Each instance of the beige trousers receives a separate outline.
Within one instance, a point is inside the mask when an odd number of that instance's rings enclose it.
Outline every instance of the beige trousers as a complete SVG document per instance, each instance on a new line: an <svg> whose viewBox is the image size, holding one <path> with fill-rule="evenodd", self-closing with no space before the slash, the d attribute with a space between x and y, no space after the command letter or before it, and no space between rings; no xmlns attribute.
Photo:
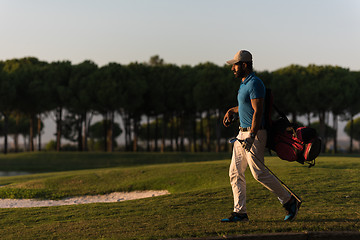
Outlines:
<svg viewBox="0 0 360 240"><path fill-rule="evenodd" d="M267 136L266 134L266 130L259 130L251 149L252 154L244 149L239 141L236 141L233 146L233 153L229 171L230 181L232 188L234 200L234 212L242 213L246 213L246 190L245 171L248 165L254 178L277 196L281 204L283 204L290 200L291 195L281 184L259 161L264 162L264 154ZM239 131L237 138L243 140L249 137L250 133L249 131L245 132Z"/></svg>

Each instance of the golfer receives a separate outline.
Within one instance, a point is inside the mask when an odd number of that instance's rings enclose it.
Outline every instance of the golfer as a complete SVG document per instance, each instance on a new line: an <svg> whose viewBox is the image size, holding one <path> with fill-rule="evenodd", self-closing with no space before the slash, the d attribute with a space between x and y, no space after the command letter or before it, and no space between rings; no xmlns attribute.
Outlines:
<svg viewBox="0 0 360 240"><path fill-rule="evenodd" d="M263 165L259 161L264 162L264 154L267 137L267 131L263 129L264 123L263 113L264 109L264 102L266 89L262 81L253 73L253 67L252 54L248 51L242 50L237 52L233 59L227 61L227 64L232 65L232 71L234 72L235 78L241 81L237 96L238 106L229 109L225 115L222 123L227 127L238 117L240 122L239 132L237 138L244 141L235 141L233 147L232 159L230 165L229 174L234 200L234 208L230 217L221 220L221 222L226 222L249 221L246 206L246 190L245 171L248 165L254 178L277 196L281 204L283 205L287 212L284 220L289 221L294 220L297 214L300 204Z"/></svg>

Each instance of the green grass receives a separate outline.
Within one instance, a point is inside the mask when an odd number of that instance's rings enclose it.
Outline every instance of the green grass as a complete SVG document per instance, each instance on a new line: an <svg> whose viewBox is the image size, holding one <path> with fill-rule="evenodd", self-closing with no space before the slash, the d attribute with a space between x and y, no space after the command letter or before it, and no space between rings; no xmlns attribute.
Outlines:
<svg viewBox="0 0 360 240"><path fill-rule="evenodd" d="M31 153L0 154L0 171L20 171L37 172L35 173L43 172L64 171L86 169L117 167L129 167L154 164L161 164L181 162L196 162L216 160L229 158L230 153L200 153L196 154L190 153L123 153L85 152L35 152Z"/></svg>
<svg viewBox="0 0 360 240"><path fill-rule="evenodd" d="M360 191L359 187L360 177L360 159L351 157L320 157L316 166L310 169L295 163L289 163L274 157L268 157L265 164L304 200L296 222L283 223L284 212L276 197L254 180L249 171L246 172L247 186L247 204L250 223L221 224L218 220L229 215L232 209L232 195L228 177L229 159L216 161L152 164L144 164L137 166L116 167L36 174L25 176L0 178L0 185L7 185L1 188L0 197L4 197L13 192L13 197L24 197L28 196L56 198L76 195L106 193L114 191L146 190L167 189L172 193L166 196L115 203L106 203L53 207L13 209L0 209L0 239L7 239L132 239L157 239L198 237L232 235L250 233L321 231L360 231Z"/></svg>
<svg viewBox="0 0 360 240"><path fill-rule="evenodd" d="M28 198L30 197L55 199L70 196L96 194L103 194L116 191L150 190L161 190L166 189L173 193L183 192L195 190L199 190L228 185L227 176L228 166L222 161L214 161L210 162L180 163L121 168L122 167L70 171L53 173L31 174L33 175L0 178L0 185L3 185L0 189L0 197L5 198Z"/></svg>

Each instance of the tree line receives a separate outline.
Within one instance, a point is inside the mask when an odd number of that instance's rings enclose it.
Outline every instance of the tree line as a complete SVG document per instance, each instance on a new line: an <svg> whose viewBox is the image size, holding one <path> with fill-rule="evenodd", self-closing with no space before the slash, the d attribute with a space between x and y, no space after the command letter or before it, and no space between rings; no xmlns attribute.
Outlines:
<svg viewBox="0 0 360 240"><path fill-rule="evenodd" d="M34 151L34 140L41 151L42 120L51 114L56 124L56 132L54 137L55 149L59 152L62 148L62 138L75 143L78 151L89 151L89 139L101 138L102 149L106 151L114 151L116 144L115 138L123 133L125 141L124 151L226 151L230 149L226 139L236 134L238 126L234 125L229 128L223 128L222 119L226 110L237 105L236 97L240 82L235 80L229 66L219 66L210 62L202 63L194 66L167 64L158 56L154 56L146 63L132 63L125 65L113 62L101 67L89 60L74 65L69 61L45 62L33 57L0 61L0 88L1 134L4 138L4 152L8 152L8 135L14 138L15 151L19 151L19 135L27 136L27 150ZM307 116L308 122L303 125L311 125L310 119L315 116L319 119L317 127L320 135L323 139L333 139L335 152L337 139L336 133L338 118L349 119L351 123L355 115L360 112L360 101L357 91L360 86L360 74L345 68L334 66L323 66L311 65L307 66L291 65L272 72L265 71L255 72L272 91L276 105L296 122L299 116ZM103 120L95 124L91 124L94 114L101 115ZM333 127L327 126L329 113L333 116ZM116 116L121 116L122 128L114 120ZM353 132L351 126L349 131L352 144Z"/></svg>

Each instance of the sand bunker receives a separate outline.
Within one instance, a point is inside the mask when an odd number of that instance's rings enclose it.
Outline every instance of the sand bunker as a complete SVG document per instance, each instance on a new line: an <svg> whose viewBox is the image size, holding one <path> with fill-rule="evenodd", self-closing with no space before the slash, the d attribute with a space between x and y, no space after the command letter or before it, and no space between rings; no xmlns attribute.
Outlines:
<svg viewBox="0 0 360 240"><path fill-rule="evenodd" d="M102 195L91 195L76 197L71 197L60 200L46 200L24 199L0 199L0 208L18 208L41 207L55 206L68 205L80 204L97 203L101 203L118 202L122 201L138 199L152 197L169 194L169 192L165 190L159 191L145 191L123 192L116 192L108 194Z"/></svg>

